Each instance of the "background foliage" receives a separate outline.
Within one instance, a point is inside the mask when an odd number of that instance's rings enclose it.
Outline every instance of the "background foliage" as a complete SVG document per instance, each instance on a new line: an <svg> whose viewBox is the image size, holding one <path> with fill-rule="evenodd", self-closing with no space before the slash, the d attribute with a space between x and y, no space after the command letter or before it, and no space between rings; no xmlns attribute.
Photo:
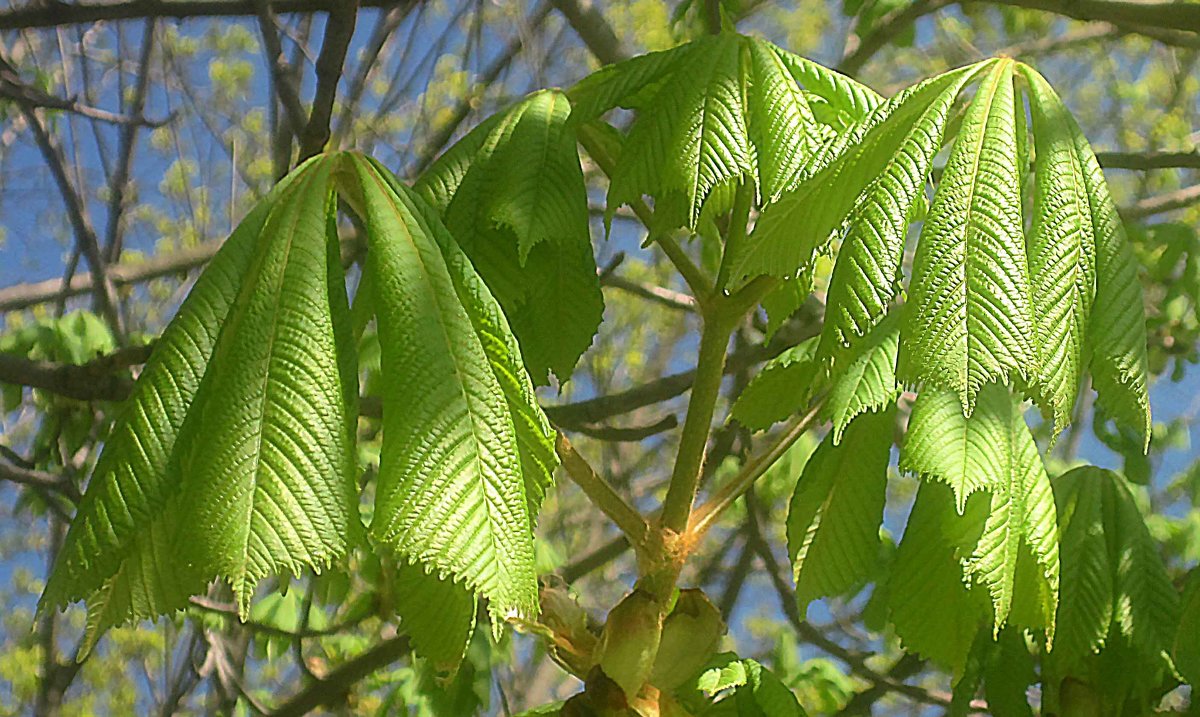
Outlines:
<svg viewBox="0 0 1200 717"><path fill-rule="evenodd" d="M233 594L216 589L175 620L117 629L80 665L72 660L85 628L82 609L34 620L34 606L118 400L147 356L142 344L158 335L216 246L291 165L294 147L312 143L297 120L310 104L331 111L334 147L363 150L409 180L482 119L538 87L569 87L598 65L701 37L716 3L639 0L606 3L445 1L362 3L338 91L319 79L323 41L338 29L318 2L262 3L221 0L218 4L181 1L169 11L123 0L100 7L11 2L0 8L0 206L3 415L0 464L0 589L6 612L0 623L0 711L6 714L250 713L295 710L324 702L348 714L518 712L577 690L528 637L509 635L494 645L483 622L457 679L439 682L436 665L412 659L392 609L406 583L394 563L355 553L349 571L262 585L243 626ZM1009 55L1036 65L1063 97L1097 150L1134 243L1147 300L1155 426L1148 456L1139 437L1093 416L1086 399L1069 429L1051 448L1046 425L1036 435L1052 476L1083 460L1120 471L1139 486L1131 495L1107 487L1105 475L1075 475L1066 499L1119 520L1122 511L1141 511L1151 527L1140 549L1159 553L1179 589L1200 557L1200 466L1192 451L1200 313L1198 109L1200 33L1195 4L1132 10L1121 2L882 0L821 4L728 0L719 5L741 30L850 73L887 96L915 80L992 55ZM807 461L815 476L836 456L806 436L724 517L710 548L684 578L710 594L732 628L725 647L748 659L721 672L758 680L757 663L768 666L815 713L919 714L951 705L951 675L918 657L902 656L871 591L839 601L809 599L860 584L865 576L823 575L795 589L787 574L786 512L811 509L791 490ZM594 208L590 218L607 319L570 382L540 390L549 415L627 496L661 499L686 389L698 339L694 308L683 286L622 211L603 217L600 172L585 162ZM535 553L538 572L558 572L594 610L617 602L636 574L611 525L565 480L546 497ZM725 396L737 396L768 358L820 330L821 301L837 301L821 284L791 320L787 298L737 335ZM731 422L718 428L707 466L713 474L732 474L762 439ZM377 369L366 374L358 460L371 473L383 451L369 401L382 391ZM522 347L543 378L558 374L581 337ZM897 565L927 560L897 545L907 515L888 513L879 550ZM1011 714L1002 691L954 707ZM346 226L342 259L356 277L360 238ZM531 227L522 253L564 252ZM893 475L888 490L905 499L917 490L917 480ZM483 205L448 208L447 223L465 225ZM1166 693L1162 709L1184 709L1189 689ZM599 313L598 296L568 308L586 319ZM992 681L998 667L977 660L965 672ZM1060 613L1060 639L1086 646L1098 636L1070 634ZM1108 639L1136 653L1138 634L1131 629ZM577 325L560 317L531 315L529 326ZM549 302L499 296L507 311ZM532 101L540 112L558 112L555 92ZM362 359L377 368L381 351L368 336ZM794 349L772 366L800 365L807 357ZM1062 603L1081 604L1070 596L1072 576L1062 575ZM1064 524L1063 545L1090 537ZM717 268L701 242L692 248L701 264ZM513 160L480 152L477 166ZM746 416L743 424L770 425L775 416ZM417 189L438 205L438 186ZM564 214L558 227L587 220Z"/></svg>

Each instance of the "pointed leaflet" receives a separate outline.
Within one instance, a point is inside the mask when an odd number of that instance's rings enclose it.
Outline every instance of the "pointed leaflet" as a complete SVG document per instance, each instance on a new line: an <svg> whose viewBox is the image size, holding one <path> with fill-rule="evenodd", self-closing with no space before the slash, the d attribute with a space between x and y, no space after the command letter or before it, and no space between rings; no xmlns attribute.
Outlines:
<svg viewBox="0 0 1200 717"><path fill-rule="evenodd" d="M735 280L763 274L786 278L806 268L811 261L814 250L824 245L854 207L863 191L884 172L916 122L925 115L932 102L953 102L953 95L947 98L944 94L958 91L980 67L972 66L950 72L920 83L875 108L865 120L842 133L814 157L815 165L808 169L813 174L798 186L786 192L760 216L732 275Z"/></svg>
<svg viewBox="0 0 1200 717"><path fill-rule="evenodd" d="M897 128L903 135L890 158L882 166L846 219L848 229L838 253L830 284L822 336L822 353L837 362L884 315L898 288L907 230L917 198L923 198L932 161L940 149L947 120L957 95L974 74L961 74L930 102L911 123Z"/></svg>
<svg viewBox="0 0 1200 717"><path fill-rule="evenodd" d="M423 566L402 561L395 566L395 574L391 584L396 611L400 618L400 629L411 638L415 654L430 661L439 672L452 674L456 672L466 652L475 623L476 613L476 602L469 588L463 585L429 572Z"/></svg>
<svg viewBox="0 0 1200 717"><path fill-rule="evenodd" d="M510 410L518 444L522 473L530 515L537 516L558 463L554 445L554 431L538 404L534 387L517 357L521 351L513 332L509 331L503 313L462 252L448 249L453 246L452 240L442 243L443 255L457 294L466 309ZM371 163L377 173L398 196L407 191L399 180L381 164L371 158ZM437 226L438 220L431 208L417 203L428 226ZM516 325L520 315L511 322Z"/></svg>
<svg viewBox="0 0 1200 717"><path fill-rule="evenodd" d="M976 634L989 616L988 596L982 587L964 583L961 562L965 556L958 539L963 530L960 516L955 514L950 489L938 483L922 482L891 568L887 589L892 622L904 648L951 668L957 674L961 672ZM972 505L983 500L978 497L972 500Z"/></svg>
<svg viewBox="0 0 1200 717"><path fill-rule="evenodd" d="M269 240L260 243L216 344L205 381L204 400L193 434L196 438L184 463L189 474L181 501L185 524L205 527L180 545L187 559L230 580L244 619L257 580L285 570L298 574L305 567L319 570L344 554L348 535L357 517L354 480L348 472L352 447L334 325L334 311L328 298L338 287L330 287L327 212L331 210L330 160L319 163L298 182L296 195L272 214L263 230ZM343 287L340 310L344 324L347 312Z"/></svg>
<svg viewBox="0 0 1200 717"><path fill-rule="evenodd" d="M808 461L792 495L787 521L788 552L793 566L797 597L802 615L811 600L843 594L869 578L879 558L879 527L882 521L895 411L864 414L851 423L840 446L834 444L831 431Z"/></svg>
<svg viewBox="0 0 1200 717"><path fill-rule="evenodd" d="M1059 624L1061 633L1050 654L1059 670L1069 670L1074 662L1100 647L1118 630L1146 661L1170 649L1178 619L1179 597L1167 574L1154 541L1124 480L1109 471L1086 465L1069 472L1055 481L1055 490L1065 508L1061 525L1064 575L1074 578L1064 582Z"/></svg>
<svg viewBox="0 0 1200 717"><path fill-rule="evenodd" d="M1020 181L1017 170L1012 61L999 61L985 77L969 107L922 230L914 260L905 330L901 337L900 362L902 379L954 390L959 396L965 413L971 413L979 389L988 381L1031 377L1037 359L1030 341L1033 333L1021 214Z"/></svg>
<svg viewBox="0 0 1200 717"><path fill-rule="evenodd" d="M371 245L367 269L374 276L384 382L384 442L371 535L406 559L427 564L462 581L488 599L492 615L536 614L537 592L533 564L532 519L512 407L490 356L512 347L507 325L490 294L444 229L421 200L373 164L356 157L345 158ZM516 381L528 380L510 355L506 363Z"/></svg>
<svg viewBox="0 0 1200 717"><path fill-rule="evenodd" d="M824 412L833 423L831 433L835 445L841 441L842 433L853 418L866 411L879 411L894 401L900 392L895 373L899 337L900 311L894 311L879 322L862 341L856 343L845 361L833 368L830 391L826 399Z"/></svg>
<svg viewBox="0 0 1200 717"><path fill-rule="evenodd" d="M1055 508L1049 482L1035 444L1019 408L1004 387L990 383L980 394L975 413L969 418L963 416L955 394L926 387L920 394L912 415L901 456L901 469L949 484L955 491L958 509L965 523L981 523L981 531L964 562L964 576L984 583L992 597L996 629L1002 627L1009 615L1017 591L1031 591L1036 597L1035 619L1047 626L1051 634L1059 581L1059 564ZM990 504L985 515L973 517L965 512L969 495L980 488L990 493ZM1030 550L1039 568L1028 572L1035 584L1018 584L1018 564L1023 548Z"/></svg>
<svg viewBox="0 0 1200 717"><path fill-rule="evenodd" d="M815 337L787 350L765 364L737 398L732 410L732 418L753 431L760 431L801 411L806 407L816 378L821 369L813 360L816 346Z"/></svg>
<svg viewBox="0 0 1200 717"><path fill-rule="evenodd" d="M1068 424L1077 395L1085 358L1084 343L1095 292L1095 247L1088 195L1071 128L1075 121L1048 83L1030 68L1023 66L1021 71L1028 84L1032 114L1035 151L1033 221L1027 245L1040 373L1032 383L1040 402L1053 417L1056 432Z"/></svg>
<svg viewBox="0 0 1200 717"><path fill-rule="evenodd" d="M603 314L603 303L591 247L586 194L573 128L567 121L571 109L562 93L549 90L536 93L476 128L434 163L422 176L415 187L436 208L505 311L518 338L528 370L540 384L548 382L548 372L553 371L561 382L569 377L580 355L590 344Z"/></svg>
<svg viewBox="0 0 1200 717"><path fill-rule="evenodd" d="M1096 252L1096 292L1087 341L1091 353L1089 368L1100 406L1110 415L1142 435L1147 449L1150 438L1151 418L1147 387L1147 341L1142 288L1137 275L1138 265L1099 164L1086 139L1073 121L1069 126L1073 134L1084 185L1089 199Z"/></svg>
<svg viewBox="0 0 1200 717"><path fill-rule="evenodd" d="M757 149L758 185L763 205L772 201L797 178L810 150L810 128L817 123L804 93L789 74L780 50L769 43L750 41L749 46L750 73L747 106L749 117L747 123L750 140ZM784 138L792 138L790 142L780 142Z"/></svg>
<svg viewBox="0 0 1200 717"><path fill-rule="evenodd" d="M1114 575L1109 562L1107 542L1104 528L1103 487L1101 483L1106 477L1081 468L1058 477L1053 484L1059 518L1062 571L1062 585L1060 605L1056 620L1056 637L1050 657L1061 670L1070 670L1075 662L1103 647L1113 615Z"/></svg>
<svg viewBox="0 0 1200 717"><path fill-rule="evenodd" d="M608 194L608 212L648 194L663 202L674 196L684 201L684 213L677 222L694 230L699 219L701 206L714 186L752 173L750 140L747 134L744 103L745 83L740 70L743 44L739 35L724 33L692 42L687 48L686 76L664 84L632 126L612 178Z"/></svg>
<svg viewBox="0 0 1200 717"><path fill-rule="evenodd" d="M179 439L186 419L196 420L196 402L223 323L237 299L241 283L279 223L268 220L284 206L295 202L314 171L320 170L324 159L314 159L285 178L242 222L206 268L157 343L153 353L115 423L42 598L42 607L55 607L88 596L90 641L102 630L127 619L153 617L181 607L216 574L189 568L177 558L172 533L182 526L179 499L186 474L180 472L180 449L189 448L189 441Z"/></svg>

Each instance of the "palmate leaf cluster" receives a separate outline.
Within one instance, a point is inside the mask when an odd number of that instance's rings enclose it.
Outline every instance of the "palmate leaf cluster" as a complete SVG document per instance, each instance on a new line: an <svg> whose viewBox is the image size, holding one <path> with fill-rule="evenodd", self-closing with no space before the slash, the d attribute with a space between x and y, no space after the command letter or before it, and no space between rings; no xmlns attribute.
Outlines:
<svg viewBox="0 0 1200 717"><path fill-rule="evenodd" d="M294 171L245 219L200 279L164 333L111 433L42 600L47 609L86 599L90 646L107 626L178 610L216 578L228 581L244 618L257 583L270 575L324 570L363 544L396 559L396 609L418 652L451 670L465 651L481 597L494 620L533 617L538 608L532 529L557 465L552 428L538 404L534 386L567 380L603 318L578 142L585 130L601 137L614 156L606 213L651 199L650 241L676 233L713 238L745 209L754 229L723 247L718 294L760 286L773 329L806 298L819 255L832 257L822 332L767 363L733 406L732 418L755 431L817 408L832 427L803 470L788 508L787 540L800 606L874 583L901 643L977 685L990 657L1030 636L1044 652L1044 680L1102 669L1105 652L1124 648L1168 667L1179 603L1121 478L1089 467L1051 481L1024 415L1028 400L1061 432L1088 377L1107 416L1149 441L1145 324L1137 268L1095 155L1062 102L1035 69L1010 59L987 60L928 79L885 99L861 84L763 41L727 32L602 69L569 90L536 92L485 121L439 158L411 189L373 160L346 152L319 156ZM360 333L374 316L381 352L383 445L368 526L361 519L356 441ZM903 538L889 560L879 536L895 442L901 470L922 479ZM772 700L778 683L755 662L731 660L698 683L712 694L736 686L734 701ZM366 232L367 257L351 310L337 250L337 200L348 205ZM627 127L605 121L616 107L634 111ZM898 442L897 416L909 415Z"/></svg>

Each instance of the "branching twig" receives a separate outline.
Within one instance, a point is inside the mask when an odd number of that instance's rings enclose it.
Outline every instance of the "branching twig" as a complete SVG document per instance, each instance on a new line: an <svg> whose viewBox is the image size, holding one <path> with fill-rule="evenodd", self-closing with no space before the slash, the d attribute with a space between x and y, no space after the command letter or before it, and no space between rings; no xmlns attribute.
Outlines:
<svg viewBox="0 0 1200 717"><path fill-rule="evenodd" d="M343 0L332 4L325 28L323 44L315 66L317 84L308 121L299 140L299 162L303 161L321 152L330 137L330 124L337 86L342 75L345 58L354 30L358 9L358 0Z"/></svg>

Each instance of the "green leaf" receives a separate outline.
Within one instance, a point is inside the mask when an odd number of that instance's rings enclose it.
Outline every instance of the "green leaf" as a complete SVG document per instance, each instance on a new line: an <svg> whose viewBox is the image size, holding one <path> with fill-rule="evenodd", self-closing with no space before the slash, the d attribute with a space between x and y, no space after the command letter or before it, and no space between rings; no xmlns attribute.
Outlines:
<svg viewBox="0 0 1200 717"><path fill-rule="evenodd" d="M822 333L822 353L838 360L881 319L898 290L907 229L919 200L923 200L931 163L941 146L946 125L955 98L972 75L963 76L933 99L909 127L889 160L882 166L846 219L848 229L837 256L827 298L826 319Z"/></svg>
<svg viewBox="0 0 1200 717"><path fill-rule="evenodd" d="M969 553L959 545L978 537L979 521L974 525L974 534L954 509L953 497L949 488L940 483L922 481L891 569L887 589L892 622L904 648L923 656L951 669L957 675L961 674L976 634L990 616L989 599L983 586L964 583L962 561ZM981 496L977 496L970 502L986 509Z"/></svg>
<svg viewBox="0 0 1200 717"><path fill-rule="evenodd" d="M331 240L326 231L329 161L318 157L294 171L249 213L207 267L165 330L112 428L42 598L41 610L88 598L88 630L80 657L88 652L105 629L130 619L151 618L180 608L218 574L239 575L244 594L253 575L283 567L320 566L340 555L355 523L347 455L352 455L345 409L358 389L341 383L337 318L345 302L344 290L328 278L340 274L340 264L327 268ZM217 555L231 535L260 535L248 517L244 525L225 523L230 533L178 536L184 527L202 525L196 518L216 500L229 500L230 513L245 506L245 496L227 488L258 481L259 471L251 469L271 451L264 465L279 469L279 480L301 480L299 498L286 502L279 528L299 540L288 542L277 555L263 555L252 564L239 562L236 554ZM243 460L214 483L210 471L199 459L193 471L188 468L202 422L227 423L221 437L204 438L204 461L230 460L229 417L220 413L204 416L213 400L229 402L235 397L213 395L212 384L232 385L226 376L244 370L240 408L271 406L271 413L245 416L239 428L247 434L271 435L270 441L244 447ZM297 371L322 371L311 388L289 396L286 408L278 402L292 382L276 384L251 373L270 369L260 351L272 335L271 356L298 349ZM303 459L303 474L289 458L301 458L287 447L275 448L285 428L302 441L320 440ZM205 558L190 562L179 558L183 547ZM251 333L259 336L259 346L242 354Z"/></svg>
<svg viewBox="0 0 1200 717"><path fill-rule="evenodd" d="M807 100L821 121L839 130L844 129L854 123L863 121L874 109L884 102L884 98L869 87L849 77L810 60L783 50L768 43L763 43L771 48L786 67L794 80L811 94Z"/></svg>
<svg viewBox="0 0 1200 717"><path fill-rule="evenodd" d="M1171 650L1179 614L1179 597L1168 576L1155 543L1125 482L1111 471L1084 465L1055 480L1056 497L1061 505L1063 583L1058 635L1050 654L1058 671L1069 671L1078 661L1122 635L1145 662Z"/></svg>
<svg viewBox="0 0 1200 717"><path fill-rule="evenodd" d="M1040 373L1032 383L1041 405L1049 407L1057 432L1070 423L1085 360L1084 342L1095 291L1095 247L1088 196L1072 130L1074 120L1055 92L1041 76L1027 67L1021 67L1030 93L1035 147L1033 221L1027 247L1032 286L1033 311Z"/></svg>
<svg viewBox="0 0 1200 717"><path fill-rule="evenodd" d="M897 151L903 147L908 151L907 139L913 134L914 142L928 142L923 133L949 105L963 86L978 70L980 66L971 66L935 77L910 88L875 108L867 118L840 134L834 142L821 150L807 170L811 176L767 207L760 216L732 275L735 280L763 274L786 278L806 269L812 261L814 251L825 244L859 202L859 197L893 166L895 171L903 171L905 164L894 164ZM922 176L905 178L909 184L924 185ZM923 150L936 153L939 137ZM889 286L895 279L894 273L886 278Z"/></svg>
<svg viewBox="0 0 1200 717"><path fill-rule="evenodd" d="M328 213L332 211L329 161L322 161L302 178L295 197L272 213L264 230L271 240L261 243L223 326L208 367L192 444L183 462L188 475L181 498L185 523L206 528L188 535L182 547L184 558L231 581L242 619L247 615L256 582L269 575L287 571L298 575L305 566L319 571L345 554L347 537L357 534L358 519L351 425L345 414L349 399L343 392L358 387L343 385L332 299L320 300L341 293L339 305L343 327L348 319L343 279L330 269Z"/></svg>
<svg viewBox="0 0 1200 717"><path fill-rule="evenodd" d="M548 426L536 404L521 405L534 389L515 357L516 346L500 308L465 256L427 205L379 166L349 155L345 161L369 236L368 272L373 274L384 378L383 405L384 439L371 536L406 559L452 575L488 600L493 617L536 615L537 599L532 536L535 485L544 485L549 479L542 474L526 475L526 469L541 461L522 455L519 424Z"/></svg>
<svg viewBox="0 0 1200 717"><path fill-rule="evenodd" d="M964 578L983 582L992 596L996 631L1006 623L1018 592L1032 590L1034 608L1026 619L1052 632L1059 582L1059 562L1055 507L1048 477L1019 407L1003 386L988 384L980 394L975 414L965 418L953 392L924 388L914 406L900 461L901 469L950 485L954 490L957 508L965 523L981 523L979 535L964 559ZM966 515L967 499L979 489L990 493L990 506L982 516ZM1036 560L1037 569L1020 571L1018 566L1023 554ZM1018 575L1024 571L1035 584L1018 584Z"/></svg>
<svg viewBox="0 0 1200 717"><path fill-rule="evenodd" d="M814 360L816 341L814 337L787 350L765 364L738 397L732 409L732 418L744 426L754 431L766 430L774 424L800 412L808 405L813 385L820 379L821 367Z"/></svg>
<svg viewBox="0 0 1200 717"><path fill-rule="evenodd" d="M449 229L503 308L519 341L528 372L540 383L548 383L551 371L563 382L569 377L582 353L589 347L602 318L604 306L591 245L586 190L578 156L574 127L568 121L571 109L565 95L555 90L535 93L476 128L434 163L417 182L415 189L439 211Z"/></svg>
<svg viewBox="0 0 1200 717"><path fill-rule="evenodd" d="M1083 182L1090 202L1092 223L1096 249L1096 292L1087 341L1091 354L1089 368L1101 408L1126 426L1140 433L1144 440L1143 451L1148 448L1151 432L1151 417L1147 386L1147 342L1143 293L1137 275L1138 265L1099 164L1086 139L1072 122L1078 159L1082 168Z"/></svg>
<svg viewBox="0 0 1200 717"><path fill-rule="evenodd" d="M840 445L835 445L833 432L829 433L807 462L791 499L787 521L788 552L793 566L797 597L802 615L813 599L842 595L867 579L877 564L880 552L879 530L883 515L895 411L864 414L851 423Z"/></svg>
<svg viewBox="0 0 1200 717"><path fill-rule="evenodd" d="M899 337L899 312L893 312L877 324L863 341L856 343L847 358L832 369L832 383L825 405L825 412L833 423L831 434L835 444L841 441L842 434L851 420L865 411L879 411L896 400L901 391L895 375Z"/></svg>
<svg viewBox="0 0 1200 717"><path fill-rule="evenodd" d="M777 151L757 155L758 187L765 204L775 200L799 175L810 151L810 128L817 123L804 92L790 74L781 50L768 43L752 41L748 43L750 66L750 91L747 98L748 130L752 145L765 151L773 148ZM782 143L777 140L784 137L795 138L792 142Z"/></svg>
<svg viewBox="0 0 1200 717"><path fill-rule="evenodd" d="M752 173L750 141L745 123L744 82L740 69L743 44L739 35L723 33L696 41L687 46L687 59L679 66L686 69L687 81L665 82L631 127L608 191L608 212L648 194L663 201L673 195L683 200L683 213L678 222L694 230L699 219L701 206L714 187Z"/></svg>
<svg viewBox="0 0 1200 717"><path fill-rule="evenodd" d="M697 688L712 697L725 690L732 690L732 694L716 703L720 706L732 701L738 717L802 717L806 714L793 693L780 679L756 661L751 659L740 659L732 653L723 653L715 658L714 665L700 675Z"/></svg>
<svg viewBox="0 0 1200 717"><path fill-rule="evenodd" d="M900 366L902 379L953 390L958 394L965 413L970 414L981 386L993 380L1008 381L1018 376L1025 379L1035 374L1036 354L1033 347L1029 273L1024 252L1014 113L1013 62L1000 60L985 77L969 107L923 228L915 254L905 329L901 339Z"/></svg>
<svg viewBox="0 0 1200 717"><path fill-rule="evenodd" d="M1190 684L1194 686L1200 683L1200 640L1195 639L1200 633L1200 581L1196 577L1198 573L1194 573L1185 588L1183 602L1180 612L1180 620L1172 652L1172 659L1181 676Z"/></svg>
<svg viewBox="0 0 1200 717"><path fill-rule="evenodd" d="M456 672L465 654L475 627L476 602L469 588L428 571L424 566L402 562L396 565L395 576L391 584L396 611L400 618L400 629L410 637L414 651L427 660L443 677Z"/></svg>

